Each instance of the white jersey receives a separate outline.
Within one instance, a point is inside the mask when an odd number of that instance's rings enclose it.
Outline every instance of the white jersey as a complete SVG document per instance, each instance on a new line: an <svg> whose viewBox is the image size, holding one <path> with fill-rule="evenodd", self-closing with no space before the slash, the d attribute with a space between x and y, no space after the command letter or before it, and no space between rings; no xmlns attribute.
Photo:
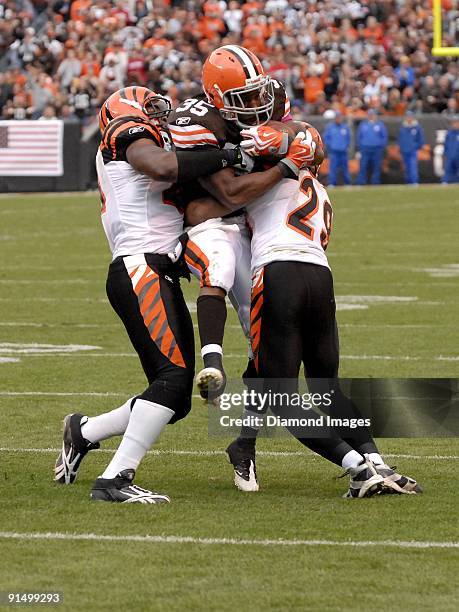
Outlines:
<svg viewBox="0 0 459 612"><path fill-rule="evenodd" d="M300 261L329 267L325 252L330 236L333 214L326 189L307 169L300 173L299 180L285 179L281 181L264 195L258 198L246 207L249 224L253 232L252 241L252 273L272 262L277 261Z"/></svg>
<svg viewBox="0 0 459 612"><path fill-rule="evenodd" d="M102 222L113 257L150 253L164 254L173 251L183 230L183 215L163 192L171 187L171 183L158 182L138 172L126 160L126 150L129 144L138 138L150 138L159 146L171 150L170 140L167 133L159 130L136 117L125 117L110 122L105 131L96 159L97 173L102 202Z"/></svg>

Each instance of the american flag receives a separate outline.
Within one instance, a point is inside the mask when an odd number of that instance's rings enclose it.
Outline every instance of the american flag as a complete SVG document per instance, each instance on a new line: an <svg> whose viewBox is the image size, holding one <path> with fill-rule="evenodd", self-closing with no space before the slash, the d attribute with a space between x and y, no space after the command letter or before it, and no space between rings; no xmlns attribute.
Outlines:
<svg viewBox="0 0 459 612"><path fill-rule="evenodd" d="M47 120L37 121L31 120L19 121L0 121L0 176L63 176L63 122L58 120Z"/></svg>

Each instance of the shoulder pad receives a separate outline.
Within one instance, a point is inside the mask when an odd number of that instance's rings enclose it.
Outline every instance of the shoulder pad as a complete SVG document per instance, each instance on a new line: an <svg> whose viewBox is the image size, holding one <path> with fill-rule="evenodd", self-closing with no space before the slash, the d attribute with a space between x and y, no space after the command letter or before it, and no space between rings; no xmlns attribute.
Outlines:
<svg viewBox="0 0 459 612"><path fill-rule="evenodd" d="M132 116L120 117L109 122L104 131L100 147L103 155L104 162L113 161L126 161L126 150L129 145L136 140L146 138L154 141L157 146L163 147L163 140L158 128L140 117Z"/></svg>

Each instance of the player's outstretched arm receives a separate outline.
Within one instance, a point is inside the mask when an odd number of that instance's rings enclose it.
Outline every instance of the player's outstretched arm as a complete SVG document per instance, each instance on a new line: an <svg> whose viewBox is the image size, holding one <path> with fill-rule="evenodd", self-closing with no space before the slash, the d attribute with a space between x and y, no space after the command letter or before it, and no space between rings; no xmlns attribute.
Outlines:
<svg viewBox="0 0 459 612"><path fill-rule="evenodd" d="M156 145L149 139L141 138L129 145L126 152L126 157L129 164L138 172L146 175L157 181L164 182L181 183L190 181L206 175L212 174L229 166L239 165L244 162L240 148L203 151L167 151Z"/></svg>
<svg viewBox="0 0 459 612"><path fill-rule="evenodd" d="M268 170L251 174L236 176L234 170L228 168L206 177L200 179L201 185L227 208L226 213L240 208L248 204L258 197L265 193L286 176L277 165Z"/></svg>
<svg viewBox="0 0 459 612"><path fill-rule="evenodd" d="M228 211L236 210L248 204L268 191L280 181L285 178L297 179L300 170L310 162L314 155L315 148L310 134L306 136L303 132L299 132L289 147L285 156L277 165L265 171L239 176L235 176L233 169L226 169L207 177L201 178L200 182L206 190L228 208Z"/></svg>

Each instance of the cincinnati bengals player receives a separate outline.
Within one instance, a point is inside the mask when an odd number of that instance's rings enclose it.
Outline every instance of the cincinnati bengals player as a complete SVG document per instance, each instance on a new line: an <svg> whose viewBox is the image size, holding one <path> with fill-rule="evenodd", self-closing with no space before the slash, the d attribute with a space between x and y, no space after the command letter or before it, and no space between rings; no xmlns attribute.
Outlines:
<svg viewBox="0 0 459 612"><path fill-rule="evenodd" d="M125 434L116 454L100 478L95 481L90 496L94 500L124 503L161 503L170 501L167 496L143 489L132 484L139 463L166 425L184 418L190 410L194 368L194 338L192 322L180 286L181 269L166 254L174 248L183 230L183 212L171 203L166 191L176 182L182 183L244 161L240 150L209 152L175 152L167 125L167 118L171 109L168 100L143 87L127 87L112 94L102 106L99 117L102 136L96 163L102 202L102 220L113 258L108 270L107 291L109 301L123 323L148 379L148 388L113 411L93 418L78 413L65 417L63 446L55 467L55 481L70 485L75 479L82 460L89 450L98 447L100 441L114 435ZM279 180L279 170L273 169L270 176L272 185Z"/></svg>
<svg viewBox="0 0 459 612"><path fill-rule="evenodd" d="M171 114L169 125L175 146L182 150L218 150L237 145L241 140L240 129L255 125L261 125L272 119L285 121L290 119L290 103L282 85L266 75L260 60L250 51L236 45L225 45L212 52L203 66L202 77L204 95L195 99L188 99ZM244 214L240 211L217 221L200 223L202 213L206 218L205 201L187 208L187 219L194 227L188 231L189 237L185 254L185 258L191 271L200 279L201 288L197 303L197 313L204 369L197 376L197 384L204 399L212 392L217 396L224 390L225 378L222 361L222 347L226 317L225 296L227 292L237 312L245 335L249 337L250 253L250 238ZM233 209L241 207L268 190L266 181L259 182L264 173L255 173L247 177L235 176L233 171L214 176L213 182L201 183L211 194L218 185L218 196L224 195L225 203ZM314 147L312 141L298 139L295 148L301 147L301 164L311 161ZM291 173L286 161L281 164L282 179Z"/></svg>
<svg viewBox="0 0 459 612"><path fill-rule="evenodd" d="M286 179L246 206L248 221L253 233L251 245L253 282L251 309L251 336L255 367L259 378L277 381L273 390L280 393L296 391L300 367L304 365L310 391L314 391L318 379L325 379L325 392L333 385L337 389L339 350L332 275L325 252L329 241L333 217L333 212L327 192L318 179L319 166L300 170L298 181ZM398 474L385 463L369 431L363 428L341 440L333 431L326 440L301 437L301 432L289 429L299 441L331 461L349 470L350 485L345 497L365 497L380 493L418 493L422 490L415 480ZM255 442L258 430L251 427L243 427L240 437L226 449L234 468L235 485L243 491L257 491L259 487L256 473L255 456ZM273 147L279 150L284 136L270 125L242 130L243 146L255 156L271 154ZM339 392L333 403L340 416L356 416L356 408ZM223 214L221 209L213 205L215 214ZM255 416L249 409L244 416ZM318 391L324 392L324 387L320 382Z"/></svg>

